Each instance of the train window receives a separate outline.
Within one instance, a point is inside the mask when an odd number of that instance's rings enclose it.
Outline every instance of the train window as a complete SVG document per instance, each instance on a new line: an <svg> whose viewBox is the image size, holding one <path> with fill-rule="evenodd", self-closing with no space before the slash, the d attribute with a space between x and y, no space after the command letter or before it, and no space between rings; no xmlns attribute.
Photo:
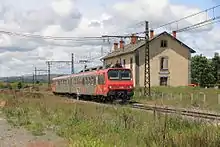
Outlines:
<svg viewBox="0 0 220 147"><path fill-rule="evenodd" d="M86 77L86 85L89 85L89 77Z"/></svg>
<svg viewBox="0 0 220 147"><path fill-rule="evenodd" d="M88 85L92 84L91 83L91 77L88 77Z"/></svg>
<svg viewBox="0 0 220 147"><path fill-rule="evenodd" d="M91 77L92 81L91 80L92 85L96 85L96 83L95 76L93 76Z"/></svg>
<svg viewBox="0 0 220 147"><path fill-rule="evenodd" d="M93 76L94 75L90 76L90 85L94 85L94 81L93 78L94 80Z"/></svg>
<svg viewBox="0 0 220 147"><path fill-rule="evenodd" d="M89 85L92 85L92 77L90 75L89 80Z"/></svg>
<svg viewBox="0 0 220 147"><path fill-rule="evenodd" d="M98 84L101 85L105 84L104 74L100 75L98 75Z"/></svg>
<svg viewBox="0 0 220 147"><path fill-rule="evenodd" d="M113 69L115 70L109 70L108 73L108 78L111 80L130 80L131 78L131 71L129 70L123 70L119 69L121 70Z"/></svg>
<svg viewBox="0 0 220 147"><path fill-rule="evenodd" d="M85 77L83 77L82 80L82 84L85 85Z"/></svg>
<svg viewBox="0 0 220 147"><path fill-rule="evenodd" d="M119 74L119 70L109 70L108 73L108 78L111 80L119 80L120 79Z"/></svg>
<svg viewBox="0 0 220 147"><path fill-rule="evenodd" d="M79 76L78 80L78 84L82 83L81 82L81 78Z"/></svg>
<svg viewBox="0 0 220 147"><path fill-rule="evenodd" d="M76 84L76 77L73 77L73 84Z"/></svg>
<svg viewBox="0 0 220 147"><path fill-rule="evenodd" d="M83 84L83 78L81 77L79 78L80 84Z"/></svg>
<svg viewBox="0 0 220 147"><path fill-rule="evenodd" d="M131 78L131 74L130 70L122 70L120 73L121 79L124 80L130 80Z"/></svg>
<svg viewBox="0 0 220 147"><path fill-rule="evenodd" d="M76 84L80 83L79 82L79 80L77 76L76 78Z"/></svg>
<svg viewBox="0 0 220 147"><path fill-rule="evenodd" d="M84 85L87 85L87 77L82 78L84 79Z"/></svg>

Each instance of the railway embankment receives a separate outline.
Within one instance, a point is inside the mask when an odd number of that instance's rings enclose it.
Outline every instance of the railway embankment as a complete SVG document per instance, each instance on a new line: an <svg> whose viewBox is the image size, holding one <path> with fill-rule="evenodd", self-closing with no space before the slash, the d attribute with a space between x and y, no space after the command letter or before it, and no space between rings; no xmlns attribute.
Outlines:
<svg viewBox="0 0 220 147"><path fill-rule="evenodd" d="M219 144L218 136L220 135L220 128L213 125L206 125L205 123L196 121L191 121L182 118L177 115L163 115L159 112L151 113L145 113L147 112L128 108L127 106L113 105L108 105L86 102L80 102L76 100L72 100L44 93L44 94L35 93L29 94L13 93L15 94L1 94L1 98L6 101L5 105L2 111L8 123L12 126L18 126L26 129L26 130L34 135L38 134L39 135L44 136L46 132L50 131L62 138L68 140L69 144L73 146L81 145L88 146L133 146L174 146L188 146L186 145L195 146L215 146Z"/></svg>

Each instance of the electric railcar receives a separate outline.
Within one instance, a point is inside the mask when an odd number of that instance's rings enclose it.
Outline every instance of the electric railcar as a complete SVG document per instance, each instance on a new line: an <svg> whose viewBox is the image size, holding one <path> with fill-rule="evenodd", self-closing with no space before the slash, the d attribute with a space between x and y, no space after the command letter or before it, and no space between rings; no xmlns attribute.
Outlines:
<svg viewBox="0 0 220 147"><path fill-rule="evenodd" d="M55 94L60 94L77 95L80 97L87 97L100 98L112 101L117 100L129 101L132 97L134 93L133 92L134 87L133 84L132 73L130 69L126 68L116 67L117 68L98 69L90 71L84 71L79 73L66 76L57 77L52 79L52 92Z"/></svg>

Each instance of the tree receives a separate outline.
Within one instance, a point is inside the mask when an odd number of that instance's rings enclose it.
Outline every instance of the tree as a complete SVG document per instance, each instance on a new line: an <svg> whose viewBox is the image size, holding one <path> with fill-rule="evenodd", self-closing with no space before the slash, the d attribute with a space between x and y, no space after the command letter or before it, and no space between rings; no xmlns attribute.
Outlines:
<svg viewBox="0 0 220 147"><path fill-rule="evenodd" d="M215 84L220 84L220 57L218 53L215 53L213 58L212 59L212 69L213 75L215 79Z"/></svg>
<svg viewBox="0 0 220 147"><path fill-rule="evenodd" d="M210 84L214 84L215 82L215 78L213 74L213 72L212 61L208 59L204 56L200 55L195 55L197 56L192 57L191 64L191 71L192 83L199 83L201 87L204 87Z"/></svg>
<svg viewBox="0 0 220 147"><path fill-rule="evenodd" d="M17 87L19 89L23 88L22 87L22 83L20 82L18 82Z"/></svg>

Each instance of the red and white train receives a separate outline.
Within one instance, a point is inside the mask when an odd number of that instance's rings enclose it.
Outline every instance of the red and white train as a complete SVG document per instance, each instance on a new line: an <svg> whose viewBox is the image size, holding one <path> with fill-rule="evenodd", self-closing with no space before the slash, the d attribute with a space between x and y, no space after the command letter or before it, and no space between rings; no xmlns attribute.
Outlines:
<svg viewBox="0 0 220 147"><path fill-rule="evenodd" d="M133 84L132 73L130 69L120 67L106 68L100 67L98 68L93 68L87 69L78 73L65 76L57 77L52 79L52 91L54 94L77 95L80 97L86 97L99 99L111 101L118 100L129 101L132 97L134 95L133 88L134 90Z"/></svg>

